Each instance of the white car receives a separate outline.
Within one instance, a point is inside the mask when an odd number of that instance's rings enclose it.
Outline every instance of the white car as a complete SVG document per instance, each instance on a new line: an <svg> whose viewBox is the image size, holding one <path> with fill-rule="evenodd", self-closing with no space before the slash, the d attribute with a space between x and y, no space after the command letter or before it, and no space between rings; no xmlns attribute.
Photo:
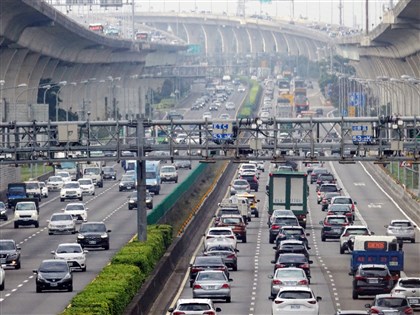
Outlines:
<svg viewBox="0 0 420 315"><path fill-rule="evenodd" d="M48 198L48 189L47 185L43 182L39 182L40 187L41 191L41 197L46 198Z"/></svg>
<svg viewBox="0 0 420 315"><path fill-rule="evenodd" d="M82 178L78 180L78 181L83 194L94 195L95 195L95 186L92 179L90 178Z"/></svg>
<svg viewBox="0 0 420 315"><path fill-rule="evenodd" d="M74 220L75 218L77 222L86 222L87 220L87 212L88 208L83 203L79 202L81 203L71 203L67 204L65 208L63 209L64 213L73 215Z"/></svg>
<svg viewBox="0 0 420 315"><path fill-rule="evenodd" d="M67 233L75 234L76 232L76 224L75 220L71 214L61 213L53 213L50 219L48 221L47 219L48 227L47 225L48 230L48 234L50 235L58 233L58 234Z"/></svg>
<svg viewBox="0 0 420 315"><path fill-rule="evenodd" d="M64 184L60 192L60 201L63 202L67 199L79 199L81 202L83 199L83 195L80 186L79 182L75 181L71 181Z"/></svg>
<svg viewBox="0 0 420 315"><path fill-rule="evenodd" d="M280 288L287 286L309 286L309 281L304 270L300 268L294 267L290 267L288 268L277 268L273 276L270 276L271 280L271 298L275 298L279 292Z"/></svg>
<svg viewBox="0 0 420 315"><path fill-rule="evenodd" d="M199 298L197 299L179 299L176 303L175 307L168 309L168 312L172 314L194 315L211 314L215 315L222 310L218 307L215 307L213 302L211 299Z"/></svg>
<svg viewBox="0 0 420 315"><path fill-rule="evenodd" d="M255 160L253 161L249 161L249 164L254 164L257 168L257 170L264 172L265 170L265 168L264 161Z"/></svg>
<svg viewBox="0 0 420 315"><path fill-rule="evenodd" d="M64 182L66 183L72 181L72 179L70 173L66 171L59 171L58 173L57 171L55 175L58 176L62 177Z"/></svg>
<svg viewBox="0 0 420 315"><path fill-rule="evenodd" d="M3 291L5 287L5 272L2 266L0 264L0 291Z"/></svg>
<svg viewBox="0 0 420 315"><path fill-rule="evenodd" d="M319 302L323 298L315 296L311 288L302 286L298 287L291 286L287 286L279 289L279 291L272 304L272 315L319 315Z"/></svg>
<svg viewBox="0 0 420 315"><path fill-rule="evenodd" d="M235 110L236 108L235 104L232 102L226 102L225 107L226 110Z"/></svg>
<svg viewBox="0 0 420 315"><path fill-rule="evenodd" d="M344 254L346 252L344 251L349 251L349 249L347 243L349 239L351 236L360 235L370 235L374 234L369 230L367 226L361 225L348 225L350 226L345 226L343 231L340 237L340 254Z"/></svg>
<svg viewBox="0 0 420 315"><path fill-rule="evenodd" d="M56 250L50 253L54 255L54 259L66 260L68 264L71 269L79 269L82 271L86 271L86 254L88 251L83 249L80 244L76 243L63 243L59 244Z"/></svg>
<svg viewBox="0 0 420 315"><path fill-rule="evenodd" d="M234 248L237 248L237 239L231 227L213 227L208 230L208 231L205 237L205 242L204 246L207 247L209 242L210 243L211 243L215 241L220 241L220 240L229 242Z"/></svg>
<svg viewBox="0 0 420 315"><path fill-rule="evenodd" d="M245 163L241 164L238 171L238 175L240 176L244 173L246 172L250 172L255 173L255 174L258 178L258 170L256 165L251 163Z"/></svg>
<svg viewBox="0 0 420 315"><path fill-rule="evenodd" d="M34 198L38 198L40 202L42 197L41 193L41 189L39 181L31 180L29 181L25 181L26 187L26 193Z"/></svg>
<svg viewBox="0 0 420 315"><path fill-rule="evenodd" d="M49 191L60 191L64 184L64 181L62 177L60 176L50 176L47 181L46 184Z"/></svg>
<svg viewBox="0 0 420 315"><path fill-rule="evenodd" d="M209 112L204 112L202 116L202 118L203 120L208 119L212 119L212 114Z"/></svg>
<svg viewBox="0 0 420 315"><path fill-rule="evenodd" d="M173 182L178 183L178 173L176 167L172 165L166 165L168 166L163 166L160 171L160 173L161 183L173 181Z"/></svg>
<svg viewBox="0 0 420 315"><path fill-rule="evenodd" d="M414 308L420 308L420 277L407 277L403 278L399 278L397 282L391 292L393 294L399 294L405 296L409 302L411 307Z"/></svg>
<svg viewBox="0 0 420 315"><path fill-rule="evenodd" d="M414 225L411 221L402 219L398 219L400 220L392 220L389 225L384 225L387 229L386 231L386 235L390 236L394 236L403 241L408 240L412 242L410 243L415 243L415 231L416 225Z"/></svg>

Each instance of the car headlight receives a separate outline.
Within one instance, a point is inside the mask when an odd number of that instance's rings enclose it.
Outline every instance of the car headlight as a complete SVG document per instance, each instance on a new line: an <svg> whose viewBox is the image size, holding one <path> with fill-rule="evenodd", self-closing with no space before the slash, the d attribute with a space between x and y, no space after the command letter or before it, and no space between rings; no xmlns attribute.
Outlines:
<svg viewBox="0 0 420 315"><path fill-rule="evenodd" d="M41 273L38 273L37 276L38 281L45 282L46 282L46 280L42 275Z"/></svg>
<svg viewBox="0 0 420 315"><path fill-rule="evenodd" d="M135 201L130 199L129 202L130 204L135 203Z"/></svg>
<svg viewBox="0 0 420 315"><path fill-rule="evenodd" d="M69 273L68 273L63 277L62 281L63 280L71 279L71 274Z"/></svg>
<svg viewBox="0 0 420 315"><path fill-rule="evenodd" d="M108 234L106 233L105 233L101 235L101 238L108 238Z"/></svg>
<svg viewBox="0 0 420 315"><path fill-rule="evenodd" d="M82 234L80 234L76 237L79 239L83 239L86 237Z"/></svg>

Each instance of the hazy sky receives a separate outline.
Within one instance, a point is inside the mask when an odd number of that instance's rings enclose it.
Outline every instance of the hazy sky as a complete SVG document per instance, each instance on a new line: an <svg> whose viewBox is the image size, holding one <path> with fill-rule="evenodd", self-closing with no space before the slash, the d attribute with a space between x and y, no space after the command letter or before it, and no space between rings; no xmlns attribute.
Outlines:
<svg viewBox="0 0 420 315"><path fill-rule="evenodd" d="M246 15L258 14L262 13L275 17L290 19L292 15L292 3L294 3L294 19L305 18L311 21L326 23L339 24L339 6L340 0L274 0L269 3L262 3L256 0L245 0L245 7ZM196 7L198 11L209 11L217 13L221 13L225 12L229 15L235 15L237 10L238 2L244 0L134 0L136 11L147 12L156 12L161 11L188 12L192 10ZM359 28L365 28L365 3L368 1L369 5L369 16L370 20L369 25L370 29L380 23L380 19L383 15L383 11L388 9L392 2L394 6L399 0L342 0L343 8L343 19L344 25ZM73 14L77 10L79 14L94 14L101 12L105 12L104 9L95 8L89 13L86 8L73 8ZM124 6L122 10L128 14L132 11L130 6ZM108 8L109 12L116 8ZM126 0L122 1L126 4Z"/></svg>

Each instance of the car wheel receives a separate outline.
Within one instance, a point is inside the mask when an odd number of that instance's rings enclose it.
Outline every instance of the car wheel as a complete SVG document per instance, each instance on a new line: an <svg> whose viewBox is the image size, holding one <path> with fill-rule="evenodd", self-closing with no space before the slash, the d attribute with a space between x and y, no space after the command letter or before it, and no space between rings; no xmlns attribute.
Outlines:
<svg viewBox="0 0 420 315"><path fill-rule="evenodd" d="M14 224L14 228L16 229L20 226L19 225L16 221Z"/></svg>
<svg viewBox="0 0 420 315"><path fill-rule="evenodd" d="M4 278L2 284L0 284L0 291L3 291L5 287L5 281Z"/></svg>
<svg viewBox="0 0 420 315"><path fill-rule="evenodd" d="M340 254L344 254L345 250L344 249L341 245L340 247Z"/></svg>
<svg viewBox="0 0 420 315"><path fill-rule="evenodd" d="M68 287L68 292L72 292L73 290L73 285L72 285Z"/></svg>
<svg viewBox="0 0 420 315"><path fill-rule="evenodd" d="M411 243L415 243L415 238L413 238L412 240L411 238Z"/></svg>
<svg viewBox="0 0 420 315"><path fill-rule="evenodd" d="M194 287L193 286L193 282L191 280L190 282L190 288ZM194 298L194 297L193 296L193 298Z"/></svg>
<svg viewBox="0 0 420 315"><path fill-rule="evenodd" d="M354 289L352 292L352 297L354 300L358 299L358 294Z"/></svg>
<svg viewBox="0 0 420 315"><path fill-rule="evenodd" d="M231 301L231 297L227 297L226 300L227 303L230 303Z"/></svg>
<svg viewBox="0 0 420 315"><path fill-rule="evenodd" d="M161 192L157 191L156 190L155 195L159 195L159 193Z"/></svg>
<svg viewBox="0 0 420 315"><path fill-rule="evenodd" d="M270 244L274 243L274 239L270 236L269 238L269 242Z"/></svg>
<svg viewBox="0 0 420 315"><path fill-rule="evenodd" d="M34 226L36 227L34 228L39 228L39 222L35 222Z"/></svg>
<svg viewBox="0 0 420 315"><path fill-rule="evenodd" d="M83 197L82 195L79 199L79 201L83 201Z"/></svg>
<svg viewBox="0 0 420 315"><path fill-rule="evenodd" d="M108 244L104 246L104 250L109 250L109 244Z"/></svg>
<svg viewBox="0 0 420 315"><path fill-rule="evenodd" d="M321 238L322 242L325 242L326 240L326 239L323 235Z"/></svg>
<svg viewBox="0 0 420 315"><path fill-rule="evenodd" d="M259 217L259 213L257 211L255 214L255 218L258 218Z"/></svg>
<svg viewBox="0 0 420 315"><path fill-rule="evenodd" d="M49 231L48 234L49 235L53 235L53 233Z"/></svg>
<svg viewBox="0 0 420 315"><path fill-rule="evenodd" d="M243 243L247 243L247 237L245 237L247 236L243 237L242 241Z"/></svg>
<svg viewBox="0 0 420 315"><path fill-rule="evenodd" d="M81 268L82 272L86 272L86 268L87 270L86 264L84 268L83 266L82 270Z"/></svg>
<svg viewBox="0 0 420 315"><path fill-rule="evenodd" d="M42 289L38 286L36 286L36 293L42 293Z"/></svg>
<svg viewBox="0 0 420 315"><path fill-rule="evenodd" d="M237 271L238 269L237 264L232 267L233 271Z"/></svg>
<svg viewBox="0 0 420 315"><path fill-rule="evenodd" d="M65 199L64 198L60 198L60 201L63 202L64 202Z"/></svg>

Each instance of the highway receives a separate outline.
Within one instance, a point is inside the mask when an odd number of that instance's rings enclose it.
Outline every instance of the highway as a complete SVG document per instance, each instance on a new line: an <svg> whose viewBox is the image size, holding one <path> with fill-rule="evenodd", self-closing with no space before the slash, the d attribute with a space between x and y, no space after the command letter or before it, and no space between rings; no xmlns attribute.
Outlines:
<svg viewBox="0 0 420 315"><path fill-rule="evenodd" d="M61 292L53 292L35 293L35 280L32 270L37 268L42 260L52 258L51 251L56 249L58 243L71 242L76 242L77 234L71 235L48 235L47 222L52 213L60 212L64 205L71 201L60 202L57 192L50 192L49 197L40 203L40 225L38 229L31 227L21 227L17 229L13 228L12 216L10 212L8 221L0 225L2 239L14 239L21 247L21 258L22 266L21 270L6 269L6 284L5 290L0 292L0 315L13 314L58 314L67 306L73 296L82 290L100 271L117 251L134 236L137 231L135 210L128 211L127 198L130 192L118 192L118 181L104 181L104 188L97 188L95 196L84 196L84 201L88 209L88 221L104 221L109 229L113 230L110 234L110 250L106 251L99 249L88 249L87 260L87 272L74 271L74 289L73 293ZM154 197L154 206L174 189L175 183L163 183L160 195ZM178 175L181 182L188 174L189 170L180 169ZM117 166L119 179L123 171L121 167Z"/></svg>

